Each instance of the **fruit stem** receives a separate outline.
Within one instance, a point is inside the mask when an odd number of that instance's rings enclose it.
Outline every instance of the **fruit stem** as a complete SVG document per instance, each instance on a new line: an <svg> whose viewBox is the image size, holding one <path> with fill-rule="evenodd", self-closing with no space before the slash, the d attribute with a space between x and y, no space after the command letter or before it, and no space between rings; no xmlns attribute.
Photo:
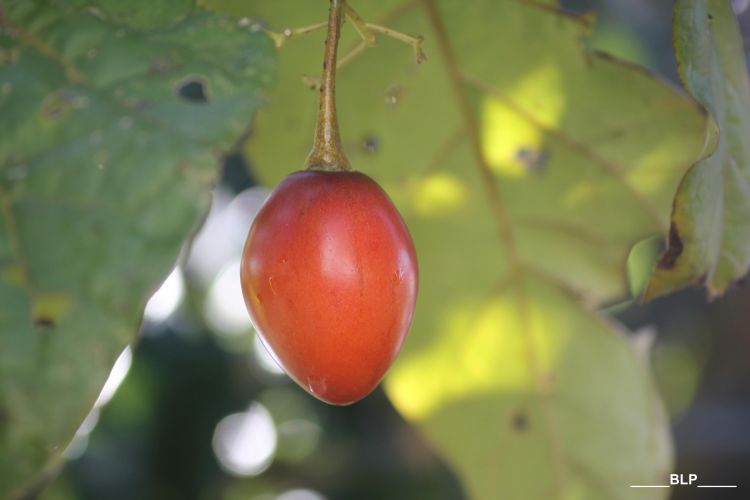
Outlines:
<svg viewBox="0 0 750 500"><path fill-rule="evenodd" d="M335 101L335 86L338 44L343 18L342 14L345 0L331 0L329 13L327 37L325 43L323 70L320 89L320 100L313 146L304 166L309 170L344 171L351 171L352 167L343 150L341 143Z"/></svg>

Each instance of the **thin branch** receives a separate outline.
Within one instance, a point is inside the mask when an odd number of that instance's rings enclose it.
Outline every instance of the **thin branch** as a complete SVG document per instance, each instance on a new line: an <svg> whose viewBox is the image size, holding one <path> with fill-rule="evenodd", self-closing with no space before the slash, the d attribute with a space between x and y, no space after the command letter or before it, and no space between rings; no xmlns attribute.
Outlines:
<svg viewBox="0 0 750 500"><path fill-rule="evenodd" d="M351 48L346 54L338 59L336 69L341 70L359 57L368 49L377 45L376 32L394 38L411 46L415 52L415 58L418 64L425 61L426 57L422 49L423 37L409 35L386 27L381 24L367 23L348 3L344 3L344 12L355 28L361 39L359 43ZM379 22L385 23L401 15L417 4L419 0L408 0L389 11ZM302 80L304 84L312 89L319 89L321 81L320 77L307 75L303 75ZM280 47L276 38L283 37L283 34L268 32Z"/></svg>
<svg viewBox="0 0 750 500"><path fill-rule="evenodd" d="M426 57L422 49L423 37L410 35L401 32L387 27L380 24L366 22L350 5L346 4L345 9L346 16L352 23L367 47L374 47L377 43L376 33L387 36L411 46L414 50L417 63L421 63L425 61Z"/></svg>
<svg viewBox="0 0 750 500"><path fill-rule="evenodd" d="M385 35L412 46L415 52L416 63L422 63L427 59L422 49L422 45L424 38L420 35L414 36L406 34L378 24L371 23L367 23L366 26L369 30Z"/></svg>
<svg viewBox="0 0 750 500"><path fill-rule="evenodd" d="M288 40L314 32L327 26L328 24L326 20L325 21L311 25L297 28L287 28L280 32L276 32L268 29L264 29L264 32L273 40L276 47L281 48Z"/></svg>
<svg viewBox="0 0 750 500"><path fill-rule="evenodd" d="M363 40L356 46L339 59L337 66L337 70L339 70L347 65L365 51L368 47L367 42Z"/></svg>
<svg viewBox="0 0 750 500"><path fill-rule="evenodd" d="M377 41L375 36L369 28L368 30L367 24L363 18L347 3L345 6L345 12L347 17L352 23L366 45L369 47L376 45Z"/></svg>

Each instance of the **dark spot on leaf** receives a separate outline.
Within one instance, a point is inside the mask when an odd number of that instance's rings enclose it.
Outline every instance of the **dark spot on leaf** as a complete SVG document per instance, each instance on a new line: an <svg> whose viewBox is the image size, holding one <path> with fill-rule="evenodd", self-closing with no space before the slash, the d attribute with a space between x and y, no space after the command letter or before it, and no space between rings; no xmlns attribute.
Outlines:
<svg viewBox="0 0 750 500"><path fill-rule="evenodd" d="M674 267L677 260L683 251L683 243L675 223L673 222L670 227L668 242L668 247L657 264L657 268L662 269L671 269Z"/></svg>
<svg viewBox="0 0 750 500"><path fill-rule="evenodd" d="M527 415L524 412L520 411L513 415L512 419L512 423L513 429L519 432L527 431L529 424L529 420Z"/></svg>
<svg viewBox="0 0 750 500"><path fill-rule="evenodd" d="M313 90L317 90L321 84L321 80L316 77L307 75L303 75L301 79L304 85L306 85L309 89Z"/></svg>
<svg viewBox="0 0 750 500"><path fill-rule="evenodd" d="M74 94L65 90L61 90L50 93L43 99L41 107L43 113L47 118L57 119L61 117L73 107Z"/></svg>
<svg viewBox="0 0 750 500"><path fill-rule="evenodd" d="M710 13L708 13L708 17L707 15L709 21L712 21L713 19L713 15Z"/></svg>
<svg viewBox="0 0 750 500"><path fill-rule="evenodd" d="M199 79L195 78L191 78L182 82L177 88L177 92L180 97L192 102L207 102L207 97L205 91L205 83Z"/></svg>
<svg viewBox="0 0 750 500"><path fill-rule="evenodd" d="M44 111L47 116L53 118L55 118L61 115L63 110L63 106L45 106Z"/></svg>
<svg viewBox="0 0 750 500"><path fill-rule="evenodd" d="M378 151L380 143L379 139L375 135L367 134L362 140L361 145L364 151L371 155L376 153Z"/></svg>
<svg viewBox="0 0 750 500"><path fill-rule="evenodd" d="M542 173L546 168L549 157L549 153L545 150L521 147L516 153L516 159L523 164L528 171L535 173Z"/></svg>
<svg viewBox="0 0 750 500"><path fill-rule="evenodd" d="M40 328L51 329L55 327L56 325L55 321L51 318L42 316L34 318L34 325Z"/></svg>

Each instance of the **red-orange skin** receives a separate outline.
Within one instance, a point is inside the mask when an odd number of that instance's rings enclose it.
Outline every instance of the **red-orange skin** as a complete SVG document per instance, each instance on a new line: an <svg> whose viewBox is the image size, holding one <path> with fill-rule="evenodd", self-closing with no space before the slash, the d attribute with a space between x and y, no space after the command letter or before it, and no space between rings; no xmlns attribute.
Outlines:
<svg viewBox="0 0 750 500"><path fill-rule="evenodd" d="M342 405L353 403L369 394L377 385L399 352L412 320L417 295L418 273L416 253L406 225L385 192L369 176L356 172L301 171L289 175L273 191L255 218L246 241L242 259L241 278L244 298L252 320L264 343L290 376L312 395L328 403Z"/></svg>

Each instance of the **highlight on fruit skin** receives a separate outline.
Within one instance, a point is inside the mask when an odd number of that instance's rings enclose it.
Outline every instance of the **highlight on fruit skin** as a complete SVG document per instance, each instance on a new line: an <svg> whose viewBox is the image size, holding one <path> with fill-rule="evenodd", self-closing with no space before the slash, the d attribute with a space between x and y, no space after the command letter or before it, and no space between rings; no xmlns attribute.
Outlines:
<svg viewBox="0 0 750 500"><path fill-rule="evenodd" d="M406 225L388 196L374 180L359 172L333 172L309 170L292 173L275 188L258 213L250 229L242 256L241 279L244 298L253 323L264 344L293 380L315 397L332 404L343 405L359 401L375 388L399 352L412 320L417 295L418 273L416 253Z"/></svg>

